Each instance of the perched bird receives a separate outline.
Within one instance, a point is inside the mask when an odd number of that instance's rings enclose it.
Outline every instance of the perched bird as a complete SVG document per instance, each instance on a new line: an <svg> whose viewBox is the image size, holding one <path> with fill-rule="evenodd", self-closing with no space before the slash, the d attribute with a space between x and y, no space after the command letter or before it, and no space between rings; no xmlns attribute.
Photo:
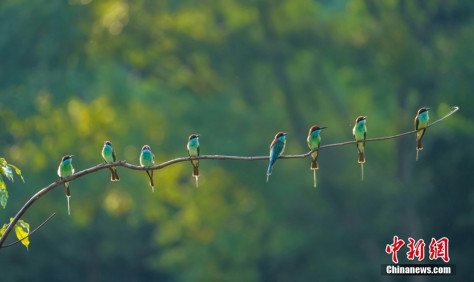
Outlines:
<svg viewBox="0 0 474 282"><path fill-rule="evenodd" d="M270 146L270 157L269 166L267 172L267 183L270 175L271 175L273 166L275 162L281 155L284 151L286 143L286 137L287 133L279 132L275 135L275 137L273 141Z"/></svg>
<svg viewBox="0 0 474 282"><path fill-rule="evenodd" d="M72 165L72 159L73 155L66 155L64 156L63 156L58 168L58 172L57 170L58 176L62 179L68 177L74 174L74 169ZM70 216L70 205L69 201L71 196L69 186L69 182L64 182L64 185L66 189L66 194L68 205L68 213Z"/></svg>
<svg viewBox="0 0 474 282"><path fill-rule="evenodd" d="M358 116L355 122L355 125L353 129L353 134L354 138L357 142L358 156L358 161L361 165L361 177L363 181L363 165L365 162L365 142L367 129L366 126L366 118L368 117L362 116Z"/></svg>
<svg viewBox="0 0 474 282"><path fill-rule="evenodd" d="M414 121L415 125L415 130L417 130L416 135L417 146L416 149L416 161L418 161L418 155L419 151L423 149L422 140L422 138L426 130L427 124L428 126L429 119L428 110L429 112L430 108L421 107L418 111Z"/></svg>
<svg viewBox="0 0 474 282"><path fill-rule="evenodd" d="M199 141L198 139L200 135L196 134L193 134L189 136L187 146L188 153L190 157L195 157L199 156L200 152L199 147ZM196 187L198 187L199 167L199 160L191 160L191 163L193 167L193 171L192 176L194 176L196 180Z"/></svg>
<svg viewBox="0 0 474 282"><path fill-rule="evenodd" d="M143 167L150 167L154 165L154 155L151 151L151 150L150 146L146 145L145 144L142 148L140 158L140 165ZM149 177L149 183L152 189L153 192L154 190L153 177L153 170L146 170L146 172Z"/></svg>
<svg viewBox="0 0 474 282"><path fill-rule="evenodd" d="M320 127L317 125L313 125L309 130L309 131L307 139L307 143L310 150L319 149L320 145L321 138L320 133L321 130L326 128L328 127L322 126L324 127ZM314 171L314 187L316 187L316 170L319 169L317 160L319 152L319 150L315 150L311 155L312 157L312 161L310 169Z"/></svg>
<svg viewBox="0 0 474 282"><path fill-rule="evenodd" d="M116 161L116 155L115 151L112 146L112 143L109 141L105 141L104 146L102 152L102 156L106 163L111 163ZM115 166L111 166L113 167L109 167L109 169L111 173L111 181L119 181L120 179L118 175L117 170Z"/></svg>

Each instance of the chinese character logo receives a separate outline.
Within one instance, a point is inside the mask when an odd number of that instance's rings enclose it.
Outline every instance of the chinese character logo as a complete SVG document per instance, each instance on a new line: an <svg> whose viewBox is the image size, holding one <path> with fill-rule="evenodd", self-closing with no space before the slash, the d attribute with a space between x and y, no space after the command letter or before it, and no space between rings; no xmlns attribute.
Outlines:
<svg viewBox="0 0 474 282"><path fill-rule="evenodd" d="M430 256L429 255L430 260L435 260L439 258L443 259L444 262L449 262L450 258L449 259L448 248L449 239L445 237L442 238L438 240L435 240L435 238L432 238L429 248Z"/></svg>
<svg viewBox="0 0 474 282"><path fill-rule="evenodd" d="M424 255L425 251L424 250L425 244L423 239L418 240L415 244L415 240L412 238L410 237L408 238L409 242L406 246L410 249L407 253L407 258L410 260L414 260L415 256L416 257L418 258L418 261L422 261L424 259Z"/></svg>
<svg viewBox="0 0 474 282"><path fill-rule="evenodd" d="M388 254L392 253L392 260L394 263L398 263L397 253L398 251L405 243L404 241L400 239L399 241L398 236L395 235L393 244L389 245L386 246L386 253Z"/></svg>
<svg viewBox="0 0 474 282"><path fill-rule="evenodd" d="M429 260L436 260L440 258L445 262L450 262L449 253L449 242L448 238L444 237L438 240L432 237L429 247ZM422 261L425 257L425 243L422 238L417 241L409 236L407 246L409 250L406 252L408 260L413 260L418 257L418 261ZM393 263L398 263L397 253L406 242L395 235L393 238L393 244L387 244L385 251L388 254L392 254L392 259Z"/></svg>

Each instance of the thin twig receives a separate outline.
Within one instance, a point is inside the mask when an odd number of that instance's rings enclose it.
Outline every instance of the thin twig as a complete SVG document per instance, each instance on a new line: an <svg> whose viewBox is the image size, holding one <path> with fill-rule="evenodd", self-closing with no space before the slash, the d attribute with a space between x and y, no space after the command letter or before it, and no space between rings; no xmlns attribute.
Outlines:
<svg viewBox="0 0 474 282"><path fill-rule="evenodd" d="M270 156L237 156L215 155L202 155L204 156L178 158L167 161L160 164L149 167L143 167L130 164L125 161L120 161L112 163L102 163L93 167L80 171L69 177L58 180L50 184L39 191L27 201L25 205L21 208L5 231L3 235L0 239L0 247L2 247L7 237L12 230L14 226L18 221L34 202L53 189L64 183L94 172L100 170L114 166L120 166L134 170L158 170L173 164L186 161L197 159L228 160L241 160L245 161L268 160ZM318 148L304 154L296 155L283 155L279 157L282 159L288 159L305 158L311 155L312 152L319 150L347 145L356 143L356 141L348 141L346 142L323 145ZM416 133L416 129L412 131L391 136L367 139L366 138L365 142L379 141L392 139ZM456 106L451 108L451 110L448 114L428 125L427 128L436 124L447 118L460 109Z"/></svg>
<svg viewBox="0 0 474 282"><path fill-rule="evenodd" d="M12 243L2 246L0 246L0 248L6 248L14 245L18 243L19 243L25 239L30 237L32 235L37 231L40 229L50 220L56 215L56 213L52 213L49 217L38 226L26 236Z"/></svg>

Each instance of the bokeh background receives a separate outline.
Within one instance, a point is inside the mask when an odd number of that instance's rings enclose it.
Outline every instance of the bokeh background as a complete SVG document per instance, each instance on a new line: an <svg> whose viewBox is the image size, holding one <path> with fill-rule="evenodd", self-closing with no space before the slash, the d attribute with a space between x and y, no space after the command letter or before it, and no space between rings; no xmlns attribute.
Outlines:
<svg viewBox="0 0 474 282"><path fill-rule="evenodd" d="M448 113L451 106L459 106L461 111L426 132L419 162L415 162L415 142L412 136L367 144L365 179L362 183L355 145L321 150L318 188L314 189L309 159L278 160L268 184L264 182L267 161L201 161L200 185L196 190L190 163L179 163L155 172L156 191L152 194L144 172L119 168L120 182L110 182L109 171L103 170L72 181L72 215L68 217L64 188L59 187L40 199L23 217L34 228L54 211L58 215L31 238L29 250L20 245L0 250L1 278L5 281L349 281L391 281L394 277L380 276L380 264L392 262L384 250L396 234L404 241L448 237L450 257L458 272L452 279L473 282L474 172L474 83L474 1L351 0L347 1L274 0L211 1L81 0L2 0L0 4L0 155L21 169L27 182L6 183L10 196L7 207L0 211L2 223L6 223L35 192L57 179L56 170L62 155L73 153L76 172L103 162L100 153L104 140L112 140L120 159L137 165L141 145L150 144L158 163L187 155L186 144L188 135L200 132L201 154L265 155L276 131L289 132L285 154L307 153L306 139L308 128L314 124L329 126L322 134L323 144L352 140L352 126L357 115L367 115L368 137L380 137L413 130L413 119L420 106L431 106L431 121ZM406 262L406 245L399 251L400 262ZM403 277L410 280L427 281L436 277Z"/></svg>

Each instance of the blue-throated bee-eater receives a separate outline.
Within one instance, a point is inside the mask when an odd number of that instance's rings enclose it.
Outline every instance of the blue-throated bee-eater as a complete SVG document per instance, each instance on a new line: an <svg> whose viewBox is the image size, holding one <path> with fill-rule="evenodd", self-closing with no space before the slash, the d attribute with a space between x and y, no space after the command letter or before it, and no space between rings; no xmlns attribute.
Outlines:
<svg viewBox="0 0 474 282"><path fill-rule="evenodd" d="M154 165L154 155L151 151L151 149L149 145L144 145L142 148L140 158L140 165L143 167L150 167ZM153 170L146 170L146 172L149 178L149 183L152 189L152 191L154 191L153 174Z"/></svg>
<svg viewBox="0 0 474 282"><path fill-rule="evenodd" d="M358 161L361 165L361 179L363 180L364 173L363 172L363 165L365 162L365 143L367 130L366 125L366 118L368 117L362 116L358 116L355 122L355 125L353 129L353 135L356 142L357 140L358 157Z"/></svg>
<svg viewBox="0 0 474 282"><path fill-rule="evenodd" d="M111 163L116 161L116 154L111 142L109 141L105 141L104 146L102 152L102 156L106 163ZM117 170L115 166L111 167L109 167L109 168L111 175L111 181L119 181L120 179L118 175Z"/></svg>
<svg viewBox="0 0 474 282"><path fill-rule="evenodd" d="M199 145L199 141L198 139L200 135L198 134L193 134L189 136L187 146L188 153L190 157L195 157L199 156L200 152ZM199 160L191 160L191 163L193 167L193 171L192 176L194 176L196 180L196 187L198 187L199 167Z"/></svg>
<svg viewBox="0 0 474 282"><path fill-rule="evenodd" d="M68 177L74 174L74 169L72 165L72 159L73 155L66 155L62 157L62 158L57 171L58 175L61 179ZM70 205L69 201L71 196L69 186L69 182L64 182L64 185L66 189L66 194L68 206L68 213L70 216Z"/></svg>
<svg viewBox="0 0 474 282"><path fill-rule="evenodd" d="M307 143L310 150L319 149L320 145L321 138L320 133L321 130L326 128L328 128L324 126L320 127L317 125L313 125L309 130L309 131L307 139ZM319 153L319 150L315 150L311 155L312 159L312 163L311 164L310 169L314 171L314 187L316 187L316 170L319 169L318 163L317 161Z"/></svg>
<svg viewBox="0 0 474 282"><path fill-rule="evenodd" d="M423 107L418 110L418 111L416 116L414 120L415 126L415 130L417 130L416 135L417 146L416 149L416 161L418 161L418 155L419 151L423 149L422 138L425 133L427 125L428 125L429 119L428 110L429 112L430 108Z"/></svg>
<svg viewBox="0 0 474 282"><path fill-rule="evenodd" d="M273 166L275 162L281 155L284 151L286 143L286 137L287 133L279 132L275 135L275 137L273 141L270 146L270 157L269 166L267 172L267 183L270 175L271 175Z"/></svg>

